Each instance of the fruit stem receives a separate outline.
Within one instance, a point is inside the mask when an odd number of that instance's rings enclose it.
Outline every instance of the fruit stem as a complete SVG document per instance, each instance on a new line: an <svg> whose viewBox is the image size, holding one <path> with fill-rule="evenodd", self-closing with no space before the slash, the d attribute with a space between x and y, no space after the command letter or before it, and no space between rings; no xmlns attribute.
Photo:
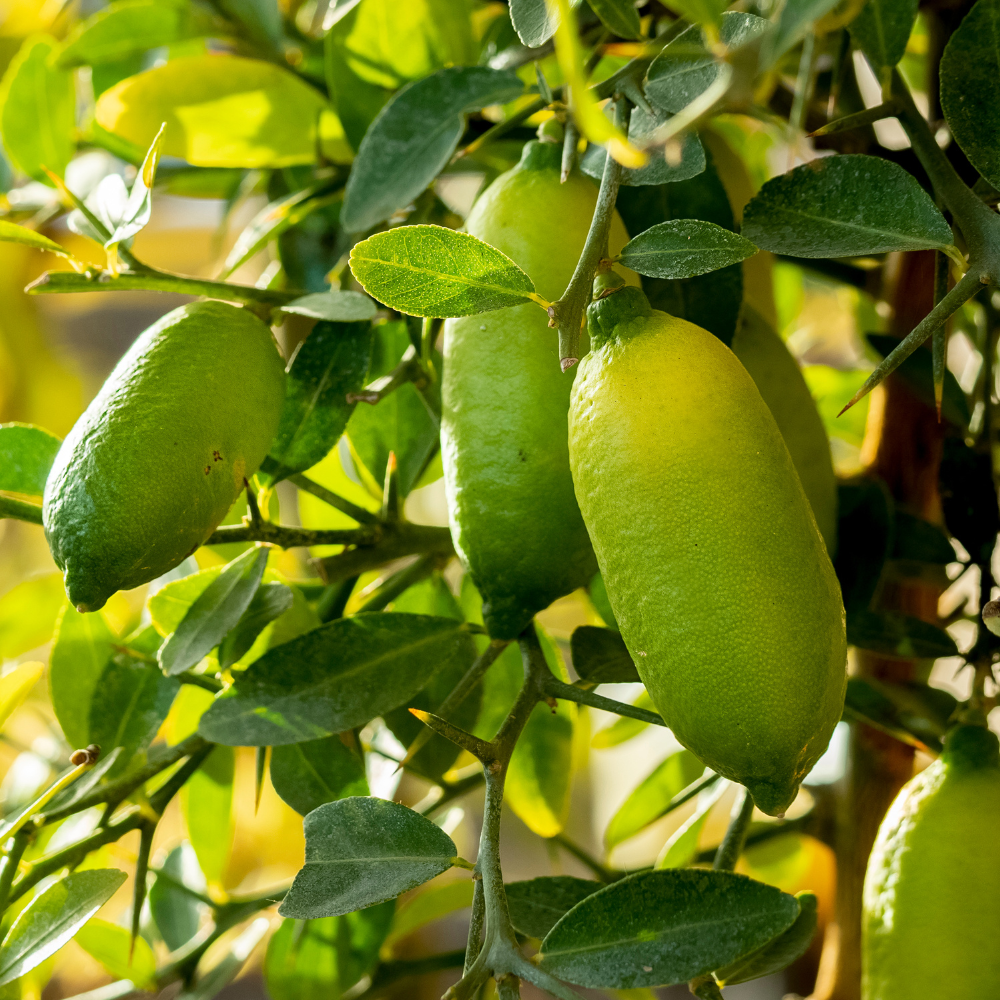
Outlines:
<svg viewBox="0 0 1000 1000"><path fill-rule="evenodd" d="M741 795L734 804L728 828L716 854L713 864L714 870L733 871L744 846L755 804L747 788L742 788Z"/></svg>
<svg viewBox="0 0 1000 1000"><path fill-rule="evenodd" d="M42 514L42 507L36 504L0 495L0 519L6 518L19 520L39 525L43 523Z"/></svg>

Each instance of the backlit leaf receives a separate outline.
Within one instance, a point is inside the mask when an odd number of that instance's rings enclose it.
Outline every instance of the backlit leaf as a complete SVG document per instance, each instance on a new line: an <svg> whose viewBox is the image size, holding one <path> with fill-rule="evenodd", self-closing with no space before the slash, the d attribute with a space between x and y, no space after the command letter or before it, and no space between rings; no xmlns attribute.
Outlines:
<svg viewBox="0 0 1000 1000"><path fill-rule="evenodd" d="M696 810L669 838L660 853L655 866L658 869L681 868L691 863L697 855L701 834L712 810L729 786L728 781L720 780L700 793L696 801Z"/></svg>
<svg viewBox="0 0 1000 1000"><path fill-rule="evenodd" d="M454 912L471 907L474 891L474 884L471 880L463 879L429 887L410 897L397 908L386 943L389 947L423 927Z"/></svg>
<svg viewBox="0 0 1000 1000"><path fill-rule="evenodd" d="M235 753L232 747L222 746L215 748L181 790L181 803L191 844L198 859L198 863L210 886L221 886L229 856L233 835L232 798L235 769Z"/></svg>
<svg viewBox="0 0 1000 1000"><path fill-rule="evenodd" d="M509 4L511 21L516 32L522 43L528 48L536 48L544 44L554 34L558 18L549 8L547 0L510 0Z"/></svg>
<svg viewBox="0 0 1000 1000"><path fill-rule="evenodd" d="M0 242L11 242L54 253L63 257L69 258L73 256L61 246L38 232L4 220L0 220ZM9 426L20 426L18 425L5 425ZM21 425L27 427L31 425Z"/></svg>
<svg viewBox="0 0 1000 1000"><path fill-rule="evenodd" d="M61 573L48 573L23 581L0 597L0 658L14 658L45 643L52 637L65 597Z"/></svg>
<svg viewBox="0 0 1000 1000"><path fill-rule="evenodd" d="M943 629L914 617L887 611L857 611L847 617L847 636L849 644L886 655L904 658L938 658L958 655L958 650L952 637Z"/></svg>
<svg viewBox="0 0 1000 1000"><path fill-rule="evenodd" d="M138 989L155 989L156 958L148 943L141 936L134 939L127 928L98 918L93 918L76 933L75 940L90 956L100 962L111 975L120 979L130 979Z"/></svg>
<svg viewBox="0 0 1000 1000"><path fill-rule="evenodd" d="M630 241L622 250L620 256L622 263L638 273L653 277L675 279L689 278L737 263L756 253L758 249L750 241L739 235L712 223L692 219L664 222L652 227Z"/></svg>
<svg viewBox="0 0 1000 1000"><path fill-rule="evenodd" d="M194 936L200 925L201 913L206 907L197 898L177 887L165 878L156 877L149 890L148 901L153 920L168 949L173 951L185 944ZM172 849L160 866L166 875L199 893L203 893L206 887L204 876L199 869L196 856L189 842Z"/></svg>
<svg viewBox="0 0 1000 1000"><path fill-rule="evenodd" d="M16 709L20 706L44 673L44 665L39 662L24 662L0 677L0 727Z"/></svg>

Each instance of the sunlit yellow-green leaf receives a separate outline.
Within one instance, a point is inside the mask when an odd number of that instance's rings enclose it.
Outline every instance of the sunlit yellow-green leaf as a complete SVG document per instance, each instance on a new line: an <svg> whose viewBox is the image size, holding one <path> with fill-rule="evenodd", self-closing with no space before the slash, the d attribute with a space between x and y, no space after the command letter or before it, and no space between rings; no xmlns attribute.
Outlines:
<svg viewBox="0 0 1000 1000"><path fill-rule="evenodd" d="M25 699L44 672L44 663L32 661L21 664L0 679L0 725L2 725L11 714Z"/></svg>
<svg viewBox="0 0 1000 1000"><path fill-rule="evenodd" d="M99 918L91 918L77 934L75 940L88 954L99 962L116 978L129 979L139 989L155 988L156 959L148 943L140 936L133 941L130 932L124 927Z"/></svg>

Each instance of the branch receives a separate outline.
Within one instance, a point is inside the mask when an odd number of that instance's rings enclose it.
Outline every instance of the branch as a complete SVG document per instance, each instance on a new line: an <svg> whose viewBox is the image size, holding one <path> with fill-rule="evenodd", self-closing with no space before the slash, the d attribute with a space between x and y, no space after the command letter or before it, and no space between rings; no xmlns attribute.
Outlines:
<svg viewBox="0 0 1000 1000"><path fill-rule="evenodd" d="M547 696L578 703L652 724L664 727L668 726L659 714L608 698L563 682L550 674L544 678L543 686Z"/></svg>
<svg viewBox="0 0 1000 1000"><path fill-rule="evenodd" d="M366 545L359 545L337 555L321 559L318 564L322 577L326 583L331 583L357 575L408 555L428 553L453 554L454 550L449 528L419 525L406 522L379 523L374 541Z"/></svg>
<svg viewBox="0 0 1000 1000"><path fill-rule="evenodd" d="M378 531L369 526L352 529L337 529L313 530L279 525L267 521L220 527L212 533L202 545L217 545L238 542L262 542L279 546L284 549L322 545L356 545L367 546L374 545L378 539Z"/></svg>
<svg viewBox="0 0 1000 1000"><path fill-rule="evenodd" d="M0 495L0 519L5 518L14 519L40 525L43 523L41 506L36 504L16 499L11 497Z"/></svg>

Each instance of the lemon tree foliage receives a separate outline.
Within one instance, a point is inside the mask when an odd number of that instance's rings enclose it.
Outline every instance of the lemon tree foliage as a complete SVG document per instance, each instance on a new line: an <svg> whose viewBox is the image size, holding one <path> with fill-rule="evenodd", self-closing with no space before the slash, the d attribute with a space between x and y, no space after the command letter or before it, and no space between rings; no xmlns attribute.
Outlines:
<svg viewBox="0 0 1000 1000"><path fill-rule="evenodd" d="M824 933L825 993L876 1000L999 995L998 743L987 727L996 699L997 392L1000 146L995 0L918 11L914 0L790 0L729 10L717 0L358 0L312 4L257 0L121 0L107 5L11 4L0 33L0 519L0 599L0 725L16 757L0 787L0 986L39 996L82 949L112 977L106 997L179 988L188 1000L210 1000L257 960L272 1000L419 993L432 973L452 975L450 997L519 996L519 982L565 1000L582 988L641 992L681 984L703 1000L796 966L785 988L805 989ZM140 333L78 420L19 286L34 294L172 291L192 298ZM210 200L222 219L211 272L175 274L152 264L162 196ZM279 885L269 850L296 856L297 875ZM438 941L468 926L465 948ZM874 811L897 795L876 836ZM906 148L877 123L900 123ZM839 339L817 336L835 313Z"/></svg>

